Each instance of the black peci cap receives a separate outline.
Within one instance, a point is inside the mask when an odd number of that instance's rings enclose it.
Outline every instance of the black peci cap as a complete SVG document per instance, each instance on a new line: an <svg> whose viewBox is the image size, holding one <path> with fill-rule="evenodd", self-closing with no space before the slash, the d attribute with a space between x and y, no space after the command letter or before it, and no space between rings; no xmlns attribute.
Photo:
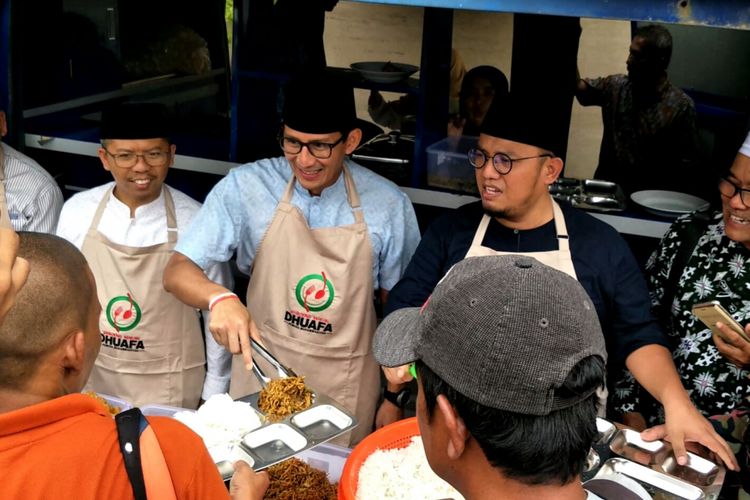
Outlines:
<svg viewBox="0 0 750 500"><path fill-rule="evenodd" d="M105 110L102 114L102 120L100 130L100 139L143 139L164 138L169 140L172 134L172 122L165 106L158 103L126 103Z"/></svg>
<svg viewBox="0 0 750 500"><path fill-rule="evenodd" d="M334 132L346 132L356 127L356 113L353 86L341 77L330 72L323 70L304 73L296 77L287 84L284 90L283 123L290 128L302 133L319 134L326 134Z"/></svg>
<svg viewBox="0 0 750 500"><path fill-rule="evenodd" d="M511 93L509 98L500 100L494 99L480 129L480 133L494 137L537 147L554 153L560 151L559 132L554 125L554 121L547 120L546 111L528 100L516 97Z"/></svg>

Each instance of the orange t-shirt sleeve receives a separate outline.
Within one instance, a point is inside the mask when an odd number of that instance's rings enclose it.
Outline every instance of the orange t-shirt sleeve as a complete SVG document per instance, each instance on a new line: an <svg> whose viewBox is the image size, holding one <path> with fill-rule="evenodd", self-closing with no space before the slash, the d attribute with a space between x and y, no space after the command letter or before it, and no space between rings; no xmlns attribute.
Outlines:
<svg viewBox="0 0 750 500"><path fill-rule="evenodd" d="M148 417L161 447L174 484L176 497L181 500L208 500L219 499L224 500L230 498L228 491L201 438L185 425L171 418L165 417Z"/></svg>

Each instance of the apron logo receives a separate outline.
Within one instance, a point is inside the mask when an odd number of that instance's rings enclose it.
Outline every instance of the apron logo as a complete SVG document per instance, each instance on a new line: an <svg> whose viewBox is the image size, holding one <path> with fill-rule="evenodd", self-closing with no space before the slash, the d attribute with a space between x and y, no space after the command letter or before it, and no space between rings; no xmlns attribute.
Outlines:
<svg viewBox="0 0 750 500"><path fill-rule="evenodd" d="M320 334L333 334L333 329L331 323L324 319L306 313L287 310L284 317L284 321L291 326L306 332Z"/></svg>
<svg viewBox="0 0 750 500"><path fill-rule="evenodd" d="M335 295L333 285L327 278L325 272L321 272L321 274L309 274L300 279L296 286L295 293L297 302L308 312L317 312L325 310L332 304Z"/></svg>
<svg viewBox="0 0 750 500"><path fill-rule="evenodd" d="M138 303L133 300L129 292L126 296L117 296L111 299L107 305L106 310L106 317L109 324L118 332L123 332L132 330L138 325L142 317L142 313Z"/></svg>
<svg viewBox="0 0 750 500"><path fill-rule="evenodd" d="M145 346L143 340L138 337L125 336L114 332L103 331L101 334L101 342L102 346L125 351L145 351Z"/></svg>

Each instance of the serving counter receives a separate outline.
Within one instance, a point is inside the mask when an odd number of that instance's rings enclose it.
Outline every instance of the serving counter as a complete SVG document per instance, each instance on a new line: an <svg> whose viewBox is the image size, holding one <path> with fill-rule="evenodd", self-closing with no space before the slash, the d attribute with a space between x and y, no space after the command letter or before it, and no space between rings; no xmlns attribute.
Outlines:
<svg viewBox="0 0 750 500"><path fill-rule="evenodd" d="M590 211L591 215L614 227L619 233L650 238L660 238L666 233L672 222L670 219L640 212L636 210L628 209L621 212L602 213ZM412 204L445 209L454 209L479 199L478 197L416 188L400 187L411 198Z"/></svg>

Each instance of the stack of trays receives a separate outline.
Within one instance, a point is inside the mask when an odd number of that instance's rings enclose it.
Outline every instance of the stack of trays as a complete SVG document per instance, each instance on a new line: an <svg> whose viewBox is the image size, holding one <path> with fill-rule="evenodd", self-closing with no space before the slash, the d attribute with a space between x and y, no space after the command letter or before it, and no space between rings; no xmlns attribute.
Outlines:
<svg viewBox="0 0 750 500"><path fill-rule="evenodd" d="M621 211L625 209L626 203L623 191L617 184L607 181L587 179L583 180L571 178L558 178L549 188L550 194L559 201L565 201L576 207L604 212Z"/></svg>
<svg viewBox="0 0 750 500"><path fill-rule="evenodd" d="M639 432L629 429L617 429L611 422L597 418L597 425L599 435L587 461L587 471L584 475L584 479L604 479L622 474L638 482L650 495L670 499L703 499L710 500L718 497L725 477L725 469L709 460L694 453L688 452L689 462L685 467L677 464L671 445L664 441L645 442L641 439Z"/></svg>

